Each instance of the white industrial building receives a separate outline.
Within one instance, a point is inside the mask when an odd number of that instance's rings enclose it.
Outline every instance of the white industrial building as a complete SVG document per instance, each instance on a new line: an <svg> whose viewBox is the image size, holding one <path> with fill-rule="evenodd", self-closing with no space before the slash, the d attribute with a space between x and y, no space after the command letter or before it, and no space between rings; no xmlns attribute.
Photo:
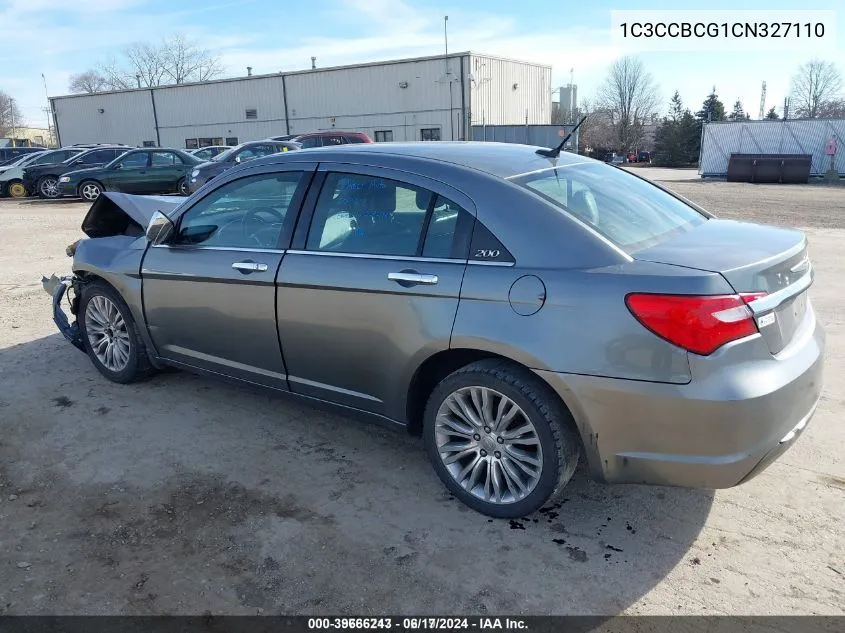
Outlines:
<svg viewBox="0 0 845 633"><path fill-rule="evenodd" d="M280 135L330 130L365 132L378 141L461 140L471 138L471 125L548 124L551 118L551 67L466 52L455 54L262 75L255 75L198 83L56 97L50 98L59 141L63 145L112 142L141 146L193 147L216 144L233 144Z"/></svg>

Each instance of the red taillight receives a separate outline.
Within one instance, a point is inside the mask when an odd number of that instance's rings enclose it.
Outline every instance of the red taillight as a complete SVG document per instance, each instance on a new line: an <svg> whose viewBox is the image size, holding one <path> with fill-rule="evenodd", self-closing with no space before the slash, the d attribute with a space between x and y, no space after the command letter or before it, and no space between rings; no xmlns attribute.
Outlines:
<svg viewBox="0 0 845 633"><path fill-rule="evenodd" d="M741 295L698 296L688 295L635 294L626 296L626 304L634 316L647 328L657 335L674 344L696 354L707 355L728 342L754 334L758 332L751 310L745 305L766 293L749 293Z"/></svg>

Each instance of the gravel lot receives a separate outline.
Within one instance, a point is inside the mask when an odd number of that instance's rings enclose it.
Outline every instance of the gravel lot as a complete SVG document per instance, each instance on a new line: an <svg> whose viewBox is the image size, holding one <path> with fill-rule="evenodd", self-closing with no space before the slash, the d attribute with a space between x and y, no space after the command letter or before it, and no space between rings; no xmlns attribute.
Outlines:
<svg viewBox="0 0 845 633"><path fill-rule="evenodd" d="M0 201L0 569L0 614L384 613L659 614L845 614L845 328L842 297L845 292L845 190L832 187L747 185L696 181L681 172L642 171L722 216L807 227L818 275L810 296L829 336L825 393L817 415L800 441L761 476L741 487L719 492L595 484L576 474L564 504L519 522L493 521L467 510L447 494L426 461L420 441L397 432L299 405L278 397L180 373L163 374L141 385L119 386L105 382L86 358L57 335L39 275L69 272L64 246L81 235L78 228L87 204Z"/></svg>

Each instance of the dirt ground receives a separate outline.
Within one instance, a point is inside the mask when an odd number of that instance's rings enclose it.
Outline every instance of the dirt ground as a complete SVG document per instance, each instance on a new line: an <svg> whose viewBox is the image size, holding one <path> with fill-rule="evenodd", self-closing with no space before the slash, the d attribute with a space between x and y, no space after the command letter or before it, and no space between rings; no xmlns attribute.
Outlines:
<svg viewBox="0 0 845 633"><path fill-rule="evenodd" d="M718 492L594 484L578 473L563 504L521 521L493 521L466 509L446 492L427 463L420 441L404 434L290 402L284 398L181 373L164 374L140 385L120 386L105 382L87 359L58 336L50 316L50 303L39 282L41 274L70 272L64 246L81 235L78 228L87 204L0 201L0 614L327 614L331 613L696 614L845 614L845 329L842 298L845 293L845 189L814 186L777 187L705 182L670 174L662 178L683 195L724 216L806 227L818 275L810 297L828 333L826 388L817 414L799 442L758 478L738 488Z"/></svg>

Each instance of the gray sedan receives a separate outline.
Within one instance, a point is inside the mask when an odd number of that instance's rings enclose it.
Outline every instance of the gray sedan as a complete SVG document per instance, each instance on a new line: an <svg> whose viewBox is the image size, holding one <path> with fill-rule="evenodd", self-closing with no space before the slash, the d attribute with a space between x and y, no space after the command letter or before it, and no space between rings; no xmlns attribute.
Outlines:
<svg viewBox="0 0 845 633"><path fill-rule="evenodd" d="M56 322L68 340L84 351L106 379L129 384L170 365L360 412L421 435L434 469L450 491L470 507L494 517L521 517L559 498L582 456L592 476L601 481L720 488L738 485L762 471L799 436L813 414L821 392L824 336L806 294L814 276L805 236L797 231L723 220L626 171L575 155L512 144L481 143L357 144L292 152L258 159L226 171L185 200L104 193L82 222L87 238L71 246L73 274L52 287Z"/></svg>

